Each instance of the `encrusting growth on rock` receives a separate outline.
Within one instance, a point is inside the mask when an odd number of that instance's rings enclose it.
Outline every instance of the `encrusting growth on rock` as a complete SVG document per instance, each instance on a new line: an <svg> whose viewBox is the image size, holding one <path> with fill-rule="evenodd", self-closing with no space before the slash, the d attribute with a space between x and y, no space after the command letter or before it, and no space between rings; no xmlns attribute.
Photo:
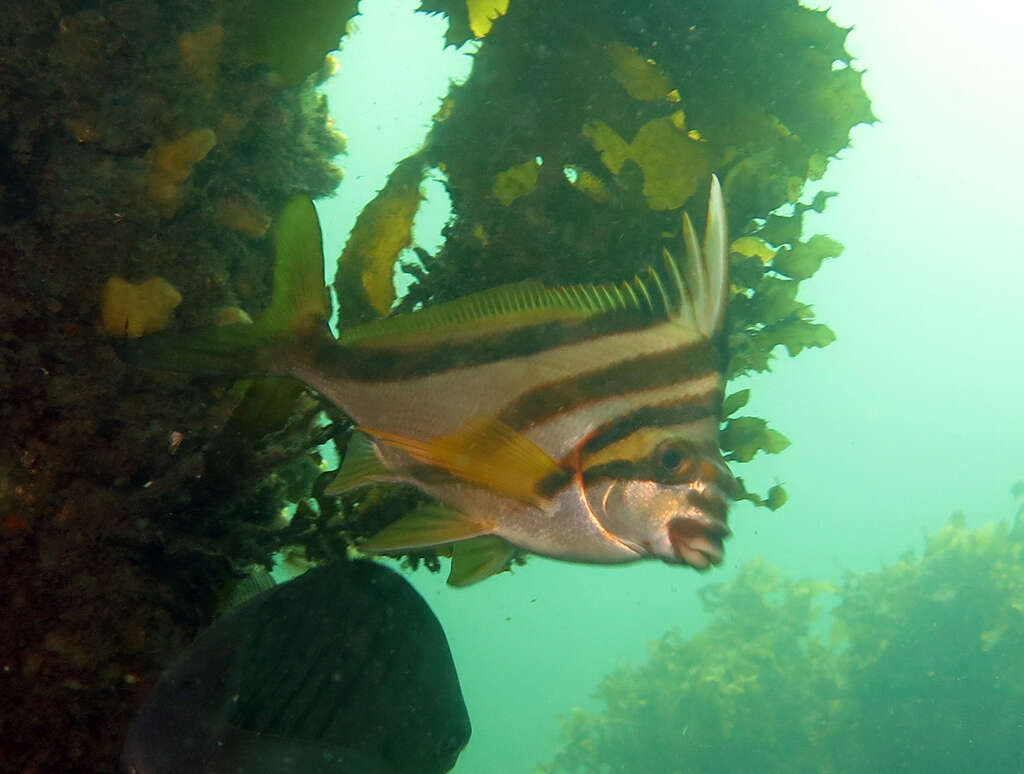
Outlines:
<svg viewBox="0 0 1024 774"><path fill-rule="evenodd" d="M167 327L173 312L182 302L182 295L174 286L162 277L155 277L138 284L133 284L116 275L108 279L104 287L102 306L102 326L105 333L112 337L135 338L162 330Z"/></svg>
<svg viewBox="0 0 1024 774"><path fill-rule="evenodd" d="M171 214L177 210L181 202L184 184L191 174L194 166L205 158L217 143L216 133L209 129L203 128L195 130L169 141L158 144L149 155L150 166L147 178L147 193L151 201L167 208Z"/></svg>

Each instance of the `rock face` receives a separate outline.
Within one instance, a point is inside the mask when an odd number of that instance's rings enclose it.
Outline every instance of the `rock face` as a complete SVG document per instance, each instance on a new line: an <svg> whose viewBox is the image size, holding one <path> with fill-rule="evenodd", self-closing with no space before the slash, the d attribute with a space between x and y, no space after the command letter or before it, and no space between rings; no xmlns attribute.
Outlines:
<svg viewBox="0 0 1024 774"><path fill-rule="evenodd" d="M38 3L17 1L5 7L5 34L0 35L0 452L0 695L0 769L7 771L113 771L127 720L159 671L210 615L241 567L267 560L281 536L274 528L289 486L314 474L314 403L293 391L276 397L288 406L275 426L257 433L232 418L245 393L226 384L143 373L118 362L110 343L155 327L208 324L227 307L258 314L269 299L271 264L264 235L277 209L296 189L325 196L341 178L331 159L343 150L343 140L330 126L313 78L296 77L296 68L308 60L325 75L324 53L287 63L288 77L279 76L251 40L268 41L251 20L261 3L161 3L150 0ZM337 3L348 10L328 38L337 41L355 3Z"/></svg>

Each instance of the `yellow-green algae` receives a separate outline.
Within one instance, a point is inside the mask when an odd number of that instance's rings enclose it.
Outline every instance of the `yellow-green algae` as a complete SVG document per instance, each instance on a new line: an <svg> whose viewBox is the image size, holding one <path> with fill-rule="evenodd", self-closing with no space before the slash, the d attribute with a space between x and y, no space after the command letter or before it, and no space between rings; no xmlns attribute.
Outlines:
<svg viewBox="0 0 1024 774"><path fill-rule="evenodd" d="M1014 528L1002 522L968 530L961 514L927 539L923 556L908 554L895 564L873 572L848 572L839 584L789 578L764 560L746 564L731 584L709 587L703 599L711 623L696 633L669 632L651 644L647 663L620 667L601 681L596 694L600 710L575 712L563 723L561 751L541 770L550 774L607 774L611 772L663 772L721 774L746 772L874 774L878 772L956 774L967 770L1010 772L1024 768L1019 729L1024 705L1024 534L1018 514Z"/></svg>
<svg viewBox="0 0 1024 774"><path fill-rule="evenodd" d="M420 185L424 172L423 163L414 156L398 164L381 190L362 210L338 259L337 279L335 286L338 295L339 323L344 325L381 317L389 313L395 298L393 279L395 264L402 250L411 245L413 220L423 198Z"/></svg>
<svg viewBox="0 0 1024 774"><path fill-rule="evenodd" d="M175 287L161 277L155 277L138 284L132 284L119 277L110 277L104 286L101 316L103 330L109 336L117 338L134 338L166 328L174 310L182 302L182 296Z"/></svg>
<svg viewBox="0 0 1024 774"><path fill-rule="evenodd" d="M431 14L445 14L449 21L449 28L446 35L446 44L458 46L473 38L483 38L488 34L493 25L494 20L506 13L511 0L422 0L418 10Z"/></svg>

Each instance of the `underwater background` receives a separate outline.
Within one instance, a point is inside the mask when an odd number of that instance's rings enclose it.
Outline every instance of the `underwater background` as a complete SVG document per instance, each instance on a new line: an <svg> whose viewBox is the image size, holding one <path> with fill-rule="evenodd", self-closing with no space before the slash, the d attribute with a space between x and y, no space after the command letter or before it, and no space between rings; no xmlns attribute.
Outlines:
<svg viewBox="0 0 1024 774"><path fill-rule="evenodd" d="M473 722L473 736L454 771L518 774L552 759L561 746L560 725L578 707L595 716L617 696L637 724L673 723L644 714L621 681L607 689L608 703L594 697L599 682L619 666L643 667L650 644L671 629L687 640L709 624L699 590L736 581L746 566L834 585L818 590L817 607L831 610L847 573L883 587L861 592L869 609L892 579L884 573L910 551L919 563L927 537L942 533L954 512L962 513L968 530L1012 520L1021 502L1010 487L1024 475L1024 272L1019 215L1024 158L1016 151L1024 109L1011 92L1024 64L999 3L836 1L816 6L842 27L854 26L846 41L880 122L853 128L850 147L831 163L820 188L840 192L823 214L808 213L804 233L827 233L845 244L844 254L802 285L802 296L837 334L833 345L774 362L772 373L741 380L737 387L754 386L752 406L793 442L787 450L736 467L738 473L762 488L782 482L790 501L775 514L740 502L733 508L725 564L703 575L650 562L618 568L568 565L533 557L525 567L457 592L444 586L443 576L418 571L410 578L434 608L447 632ZM339 123L350 140L339 197L319 202L327 256L338 254L361 207L383 184L395 161L416 150L450 78L465 79L471 66L469 56L435 45L447 26L442 19L413 17L413 1L383 0L365 6L339 57L339 78L324 85L330 104L349 106ZM1024 674L1024 651L1017 649L987 686L967 667L952 679L963 705L938 710L948 685L873 683L871 712L914 697L917 728L881 727L877 749L896 771L958 771L981 754L973 745L947 751L948 724L965 725ZM779 695L746 718L747 727L692 741L706 758L682 745L674 749L652 727L648 745L622 737L620 756L605 760L611 772L698 771L823 771L827 755L800 765L772 758L781 727L803 723L812 709ZM976 559L929 569L905 596L972 585L974 595L1008 604L1006 591L980 587L999 548ZM812 621L802 608L762 608L753 600L724 610L715 620L764 614L731 632L737 640ZM962 608L951 606L921 613L936 620L907 622L910 651L927 646L959 664L964 642L929 640L960 621ZM1018 747L1024 735L1024 693L1014 686L1016 701L1001 705L1002 748L985 752L1007 772L1024 770ZM449 210L442 185L428 181L415 232L417 244L432 251ZM652 665L650 675L623 674L631 694L670 692L664 666L691 654L679 648ZM812 657L787 657L776 686L790 691ZM898 638L902 619L872 621L868 636ZM845 751L833 771L878 771ZM677 755L673 768L659 768L663 753L643 753L657 743ZM614 734L588 759L570 745L580 766L617 744ZM782 593L782 579L762 580L763 594ZM914 753L901 748L901 736L908 747L934 744L934 755ZM716 640L714 653L741 646L726 636ZM767 654L750 669L764 668L784 655ZM1009 619L1020 643L1024 613ZM1019 547L1009 571L1024 573ZM737 760L722 750L747 745Z"/></svg>
<svg viewBox="0 0 1024 774"><path fill-rule="evenodd" d="M298 193L316 200L339 327L530 277L551 284L623 281L678 240L681 209L703 226L707 178L717 171L725 186L733 242L726 424L719 442L747 492L732 508L724 563L704 573L651 561L604 568L531 557L468 589L446 586L444 548L382 560L421 592L446 633L473 731L455 774L702 772L1024 772L1024 264L1020 234L1021 54L1012 21L998 2L843 0L798 6L795 0L509 0L313 0L296 4L272 0L63 0L13 3L0 42L0 527L0 771L113 772L130 722L164 670L206 630L212 643L252 637L258 612L224 614L275 557L278 580L339 557L414 507L422 495L386 485L334 498L323 490L354 430L343 413L292 381L183 376L140 369L121 359L130 338L261 319L271 298L277 218ZM340 725L381 718L374 733L410 756L394 705L408 688L393 673L361 710L346 705ZM451 703L433 719L454 729L440 767L468 734L450 671L428 672ZM390 626L396 653L448 659L442 636ZM249 662L253 684L302 657L267 623L277 647ZM136 740L167 746L158 706ZM331 648L349 624L343 620L302 645ZM333 601L326 571L306 576L324 605ZM279 585L268 609L302 587ZM374 652L352 629L347 646ZM173 712L195 714L170 690ZM317 684L298 691L316 705Z"/></svg>

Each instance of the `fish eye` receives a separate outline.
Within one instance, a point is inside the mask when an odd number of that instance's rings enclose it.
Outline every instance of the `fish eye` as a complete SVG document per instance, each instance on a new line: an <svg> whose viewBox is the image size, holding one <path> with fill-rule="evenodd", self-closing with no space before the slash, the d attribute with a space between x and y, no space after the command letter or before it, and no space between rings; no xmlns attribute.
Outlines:
<svg viewBox="0 0 1024 774"><path fill-rule="evenodd" d="M660 445L656 452L656 457L660 465L664 470L677 473L682 471L689 467L690 460L686 453L685 448L677 442L669 441Z"/></svg>

